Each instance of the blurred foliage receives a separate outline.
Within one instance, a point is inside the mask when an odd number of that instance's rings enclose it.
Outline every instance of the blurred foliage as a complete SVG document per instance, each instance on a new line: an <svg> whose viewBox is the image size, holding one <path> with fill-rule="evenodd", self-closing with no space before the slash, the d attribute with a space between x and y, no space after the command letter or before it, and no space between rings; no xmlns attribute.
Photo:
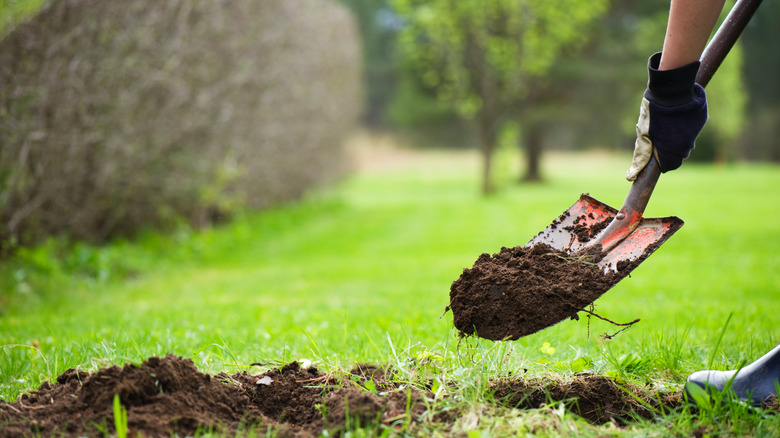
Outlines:
<svg viewBox="0 0 780 438"><path fill-rule="evenodd" d="M490 1L414 0L395 0L394 5L406 21L400 36L400 44L427 87L434 90L439 97L453 105L462 116L471 119L486 111L512 106L530 93L533 78L544 76L566 46L582 42L585 38L584 26L604 11L606 3L571 0L564 4L539 1L494 0Z"/></svg>
<svg viewBox="0 0 780 438"><path fill-rule="evenodd" d="M749 96L747 104L748 109L747 124L737 154L743 158L780 161L780 99L780 41L780 28L777 24L777 19L780 15L780 1L764 1L746 30L742 40L744 51L744 73Z"/></svg>
<svg viewBox="0 0 780 438"><path fill-rule="evenodd" d="M537 171L541 148L574 149L604 147L629 153L633 147L634 126L646 77L646 58L662 46L669 0L627 0L608 4L576 1L566 6L541 1L337 0L352 10L358 29L341 9L324 0L262 1L198 3L174 0L146 9L139 0L124 2L74 0L52 1L35 17L43 0L2 0L0 8L0 136L0 212L2 249L50 234L65 234L98 242L152 224L209 223L244 207L261 207L300 195L309 186L334 179L344 170L337 145L362 107L366 125L410 133L417 144L458 146L518 142L525 148L529 175ZM780 3L765 2L708 88L711 116L691 160L780 159L780 56L780 30L771 20L780 13ZM481 124L463 124L457 114L478 118L487 101L491 106ZM361 38L364 94L360 92L358 30ZM493 88L490 96L477 86L482 77ZM584 25L593 14L600 16L595 23Z"/></svg>
<svg viewBox="0 0 780 438"><path fill-rule="evenodd" d="M743 52L741 44L737 44L730 52L707 87L709 120L699 139L697 139L695 151L691 155L691 159L696 161L723 162L734 159L737 151L736 146L746 125L746 112L747 96L746 85L743 74Z"/></svg>
<svg viewBox="0 0 780 438"><path fill-rule="evenodd" d="M375 127L381 126L385 120L385 113L387 105L392 99L398 79L399 69L396 51L396 34L402 25L399 18L388 5L388 0L338 0L349 7L358 21L363 45L363 69L365 88L365 107L364 120L367 125Z"/></svg>
<svg viewBox="0 0 780 438"><path fill-rule="evenodd" d="M479 135L483 161L483 193L492 192L492 158L501 126L509 117L550 98L543 83L547 73L565 50L582 44L587 38L586 26L606 10L606 2L574 0L553 3L540 0L519 1L515 0L396 0L392 3L404 20L404 26L399 35L399 43L412 68L418 74L422 84L455 109L461 117L474 122ZM529 153L529 160L535 160L538 156ZM535 138L536 132L532 126L529 130Z"/></svg>
<svg viewBox="0 0 780 438"><path fill-rule="evenodd" d="M49 2L34 18L14 28L0 43L0 203L0 251L54 234L96 242L133 233L145 227L170 225L184 221L197 225L209 224L244 208L259 208L300 196L310 187L333 180L346 170L341 144L353 127L361 107L359 36L353 18L344 7L325 0L195 2L171 0L148 7L144 1L114 1L61 0Z"/></svg>
<svg viewBox="0 0 780 438"><path fill-rule="evenodd" d="M571 149L605 147L629 153L632 149L639 104L646 82L646 59L662 47L669 6L669 0L627 0L611 3L596 25L582 28L590 41L579 51L565 51L559 55L544 76L544 86L550 99L534 102L533 109L522 116L523 120L538 119L544 148ZM780 3L764 2L734 50L708 88L711 118L697 144L694 160L754 158L780 159L780 148L775 140L780 134L780 86L775 78L780 77L780 59L771 48L780 47L780 30L770 19L780 14ZM463 134L463 129L457 121L456 106L440 99L426 86L424 76L414 64L400 57L397 34L410 25L393 16L387 0L341 0L361 10L359 17L363 31L366 70L383 72L381 76L367 74L366 79L372 112L371 126L418 132L429 137L422 144L462 146L464 142L477 143L476 136ZM437 1L418 2L420 6L435 7ZM519 140L524 143L530 129L526 128ZM722 17L734 2L728 1ZM507 115L518 120L518 114Z"/></svg>

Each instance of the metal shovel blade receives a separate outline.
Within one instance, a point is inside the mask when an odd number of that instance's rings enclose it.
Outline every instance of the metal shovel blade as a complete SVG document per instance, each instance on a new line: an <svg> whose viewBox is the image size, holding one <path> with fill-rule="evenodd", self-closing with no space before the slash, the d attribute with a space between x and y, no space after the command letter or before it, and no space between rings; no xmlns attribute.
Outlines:
<svg viewBox="0 0 780 438"><path fill-rule="evenodd" d="M531 247L538 243L544 243L556 249L573 255L586 248L596 239L600 231L613 221L618 211L614 208L586 194L582 194L578 201L524 246ZM620 271L622 278L647 258L684 224L678 217L665 217L663 218L640 218L635 230L613 247L607 250L603 258L596 264L605 270Z"/></svg>

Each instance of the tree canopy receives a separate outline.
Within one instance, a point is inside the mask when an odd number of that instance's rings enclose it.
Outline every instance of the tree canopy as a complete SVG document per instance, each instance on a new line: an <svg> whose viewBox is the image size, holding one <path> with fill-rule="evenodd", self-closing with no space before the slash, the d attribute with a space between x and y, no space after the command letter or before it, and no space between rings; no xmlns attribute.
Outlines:
<svg viewBox="0 0 780 438"><path fill-rule="evenodd" d="M553 2L542 0L394 0L394 6L406 22L398 38L401 49L421 78L424 85L435 91L438 97L451 103L462 117L477 123L483 155L483 191L490 192L491 156L496 144L496 134L502 122L528 99L538 80L543 78L563 52L584 42L589 34L584 30L594 19L606 11L607 2L603 0L564 0Z"/></svg>

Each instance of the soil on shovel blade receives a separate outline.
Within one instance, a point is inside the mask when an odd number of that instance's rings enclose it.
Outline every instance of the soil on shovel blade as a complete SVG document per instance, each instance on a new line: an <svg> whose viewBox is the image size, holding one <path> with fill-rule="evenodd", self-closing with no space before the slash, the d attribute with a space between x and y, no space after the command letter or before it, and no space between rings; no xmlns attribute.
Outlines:
<svg viewBox="0 0 780 438"><path fill-rule="evenodd" d="M481 254L472 268L464 270L461 276L451 285L449 310L453 312L455 326L463 336L475 335L492 340L514 340L533 333L569 318L578 319L577 315L627 274L632 266L620 265L617 272L609 270L606 274L596 264L602 256L598 254L574 257L561 252L542 242L529 248L519 246L511 248L502 247L500 252L492 255L485 253Z"/></svg>
<svg viewBox="0 0 780 438"><path fill-rule="evenodd" d="M435 398L423 385L414 386L377 366L359 365L348 373L325 374L312 367L305 369L295 362L255 375L246 373L207 375L198 371L191 360L169 355L163 358L151 357L140 365L111 366L91 374L71 369L59 376L56 382L42 384L37 390L24 394L15 402L0 401L0 437L37 436L97 436L116 435L113 402L116 394L127 414L126 436L162 437L191 436L210 431L228 436L238 435L252 428L264 435L268 432L277 437L317 437L327 430L331 436L340 436L356 426L385 428L414 433L420 423L439 424L443 430L449 430L463 415L461 401L455 400L445 409L429 410ZM625 420L639 417L650 418L654 413L646 407L664 405L671 408L680 405L680 395L647 396L641 388L629 387L633 395L628 394L606 376L580 375L568 381L503 380L490 383L485 396L495 404L509 408L536 409L554 402L563 402L571 411L596 424L610 422L623 425ZM436 402L448 404L446 397Z"/></svg>

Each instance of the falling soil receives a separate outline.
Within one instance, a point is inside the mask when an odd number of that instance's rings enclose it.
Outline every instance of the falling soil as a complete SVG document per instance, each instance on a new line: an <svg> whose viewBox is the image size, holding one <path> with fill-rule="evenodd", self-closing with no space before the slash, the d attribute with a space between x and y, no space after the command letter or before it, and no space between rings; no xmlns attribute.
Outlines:
<svg viewBox="0 0 780 438"><path fill-rule="evenodd" d="M618 271L603 272L597 264L602 254L594 253L573 257L542 243L529 247L501 248L499 253L491 255L484 253L480 255L472 268L464 270L461 276L451 285L449 310L453 312L455 326L462 335L474 335L493 340L513 340L536 332L568 318L577 319L577 315L628 273L631 267L623 265L617 267Z"/></svg>
<svg viewBox="0 0 780 438"><path fill-rule="evenodd" d="M45 383L11 403L0 401L0 437L35 436L101 436L116 434L113 413L113 401L116 394L127 413L127 436L168 437L173 434L187 437L206 430L233 436L252 427L264 432L271 430L281 437L317 437L326 429L331 435L344 434L350 427L378 425L392 429L408 428L411 433L423 423L450 425L462 415L463 404L457 400L438 399L448 408L432 412L433 395L423 385L413 386L402 382L377 366L359 365L349 373L325 374L312 367L304 369L297 362L257 375L247 373L207 375L198 371L191 360L170 355L163 358L153 357L138 365L113 366L91 374L72 369L60 375L55 383ZM672 408L680 404L680 394L668 394L661 400L645 395L641 388L631 388L634 395L628 395L606 376L576 376L569 382L505 380L489 384L487 398L506 408L534 409L546 404L564 402L571 411L594 423L616 422L621 425L627 419L652 416L647 406Z"/></svg>

